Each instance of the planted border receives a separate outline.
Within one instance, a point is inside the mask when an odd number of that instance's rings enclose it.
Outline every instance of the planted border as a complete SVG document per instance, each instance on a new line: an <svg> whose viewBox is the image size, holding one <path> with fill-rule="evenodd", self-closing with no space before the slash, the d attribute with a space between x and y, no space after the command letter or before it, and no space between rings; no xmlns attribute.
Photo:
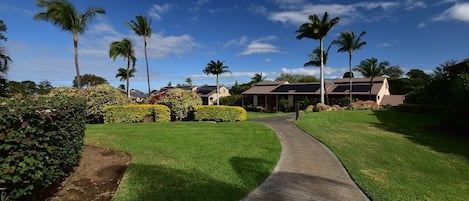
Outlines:
<svg viewBox="0 0 469 201"><path fill-rule="evenodd" d="M136 105L114 106L106 106L103 108L104 118L104 123L108 124L111 123L138 123L142 122L147 121L151 118L151 121L160 122L169 122L171 119L171 112L168 106L162 105L154 105L146 104L144 105Z"/></svg>
<svg viewBox="0 0 469 201"><path fill-rule="evenodd" d="M194 119L197 121L215 121L219 122L234 121L243 121L247 119L247 113L245 109L241 107L235 106L209 106L203 105L205 106L194 106Z"/></svg>

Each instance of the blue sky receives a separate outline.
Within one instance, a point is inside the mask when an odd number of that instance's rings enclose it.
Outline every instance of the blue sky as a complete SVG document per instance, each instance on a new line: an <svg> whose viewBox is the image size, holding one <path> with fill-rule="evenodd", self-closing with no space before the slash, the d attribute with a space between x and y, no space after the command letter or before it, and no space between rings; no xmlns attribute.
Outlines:
<svg viewBox="0 0 469 201"><path fill-rule="evenodd" d="M79 58L81 74L89 73L104 77L115 87L122 83L114 77L118 68L127 65L123 59L111 60L107 54L110 42L128 37L134 41L137 58L137 76L131 80L131 88L146 91L146 74L142 38L135 35L125 24L139 14L150 16L153 20L152 25L153 32L148 45L151 85L153 90L165 86L170 82L174 85L184 84L187 77L192 77L194 85L215 84L215 78L204 74L202 70L210 60L223 60L232 72L221 76L220 83L226 85L248 82L253 75L262 72L268 80L273 80L281 73L297 73L319 76L319 68L302 66L308 59L307 55L318 45L318 41L308 39L296 40L295 30L312 14L322 15L327 10L331 17L340 16L340 23L332 28L325 40L326 45L335 39L340 32L351 30L357 33L364 31L368 33L362 38L368 45L353 53L353 66L365 58L375 57L380 61L387 61L394 65L398 65L406 71L415 68L423 69L426 73L431 73L433 68L450 59L461 61L469 57L469 2L454 0L421 1L415 0L389 1L341 1L321 0L317 1L297 0L228 0L224 1L208 0L189 1L185 0L136 1L124 0L73 0L72 3L82 12L89 6L99 6L106 10L106 15L99 16L92 20L85 34L79 36ZM54 86L70 86L75 73L74 67L72 35L47 22L33 20L34 14L41 11L32 1L2 0L0 4L0 17L8 27L6 34L8 41L4 43L13 62L7 76L11 80L31 80L35 81L50 80ZM332 46L326 69L326 78L340 78L348 68L348 55L344 53L336 53L337 47Z"/></svg>

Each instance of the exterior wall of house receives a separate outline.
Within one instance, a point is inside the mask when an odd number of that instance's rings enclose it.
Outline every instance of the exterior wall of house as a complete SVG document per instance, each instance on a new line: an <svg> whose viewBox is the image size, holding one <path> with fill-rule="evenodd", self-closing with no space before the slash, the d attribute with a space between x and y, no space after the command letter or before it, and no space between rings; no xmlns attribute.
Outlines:
<svg viewBox="0 0 469 201"><path fill-rule="evenodd" d="M381 105L381 101L382 101L384 96L389 95L390 95L389 86L387 79L384 79L383 84L381 88L378 92L376 96L376 99L375 100L378 105Z"/></svg>
<svg viewBox="0 0 469 201"><path fill-rule="evenodd" d="M207 104L210 105L216 105L217 101L217 96L216 91L215 89L214 93L207 97ZM219 86L219 98L230 96L229 89L228 90L225 86L221 86L220 88Z"/></svg>

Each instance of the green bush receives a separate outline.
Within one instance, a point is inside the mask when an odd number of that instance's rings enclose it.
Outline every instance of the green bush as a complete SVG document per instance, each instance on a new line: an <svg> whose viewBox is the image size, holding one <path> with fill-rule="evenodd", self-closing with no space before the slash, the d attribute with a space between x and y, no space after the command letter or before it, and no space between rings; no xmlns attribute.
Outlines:
<svg viewBox="0 0 469 201"><path fill-rule="evenodd" d="M220 99L220 105L238 106L240 106L242 105L242 95L233 95L229 96L223 97Z"/></svg>
<svg viewBox="0 0 469 201"><path fill-rule="evenodd" d="M247 113L245 109L241 107L235 106L194 106L194 117L196 121L215 121L219 122L232 121L243 121L247 119Z"/></svg>
<svg viewBox="0 0 469 201"><path fill-rule="evenodd" d="M287 99L280 99L279 102L279 110L285 112L287 112L294 111L293 104L294 103L292 103Z"/></svg>
<svg viewBox="0 0 469 201"><path fill-rule="evenodd" d="M172 89L168 91L157 100L154 104L160 104L165 105L169 107L171 111L171 120L192 120L190 115L191 115L194 106L203 104L201 98L194 92L189 90L185 90L178 88Z"/></svg>
<svg viewBox="0 0 469 201"><path fill-rule="evenodd" d="M114 106L106 106L103 108L104 118L104 123L108 124L111 123L133 123L144 122L146 118L150 118L154 121L159 122L170 122L170 110L167 106L163 105L151 105L147 104L145 105L136 105Z"/></svg>
<svg viewBox="0 0 469 201"><path fill-rule="evenodd" d="M81 156L85 126L86 103L84 99L61 96L54 97L37 97L34 99L0 99L0 188L4 188L10 199L15 200L19 199L26 200L33 200L35 196L40 195L41 190L56 183L61 179L69 174L79 163Z"/></svg>
<svg viewBox="0 0 469 201"><path fill-rule="evenodd" d="M130 102L123 93L118 89L113 87L108 84L100 84L102 85L93 86L86 89L87 105L87 123L104 123L103 108L105 106L115 106L124 105Z"/></svg>

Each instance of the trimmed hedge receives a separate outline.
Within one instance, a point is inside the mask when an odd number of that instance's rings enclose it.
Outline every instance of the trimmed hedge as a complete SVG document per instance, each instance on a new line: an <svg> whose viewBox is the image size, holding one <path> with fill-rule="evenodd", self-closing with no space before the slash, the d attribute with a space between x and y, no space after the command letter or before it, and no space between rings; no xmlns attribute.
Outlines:
<svg viewBox="0 0 469 201"><path fill-rule="evenodd" d="M79 163L81 156L83 145L83 139L85 130L86 104L85 100L81 98L63 97L58 96L56 97L38 97L34 99L0 99L0 188L13 200L33 200L40 195L42 190L58 182L64 177L68 175Z"/></svg>
<svg viewBox="0 0 469 201"><path fill-rule="evenodd" d="M196 121L215 121L219 122L230 121L243 121L247 119L247 113L245 109L241 107L235 106L210 106L202 105L204 106L197 105L199 106L194 106L194 117Z"/></svg>
<svg viewBox="0 0 469 201"><path fill-rule="evenodd" d="M168 106L162 105L152 105L146 104L144 105L136 105L114 106L106 106L103 108L104 118L104 123L108 124L111 123L133 123L144 122L146 118L152 118L152 121L161 122L169 122L171 119L171 112Z"/></svg>

